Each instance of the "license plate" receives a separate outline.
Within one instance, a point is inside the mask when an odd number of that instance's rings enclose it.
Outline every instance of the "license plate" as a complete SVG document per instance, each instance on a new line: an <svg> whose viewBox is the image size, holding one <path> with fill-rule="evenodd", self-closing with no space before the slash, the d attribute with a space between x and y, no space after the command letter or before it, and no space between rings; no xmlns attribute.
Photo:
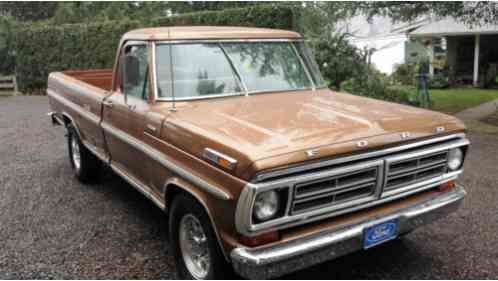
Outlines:
<svg viewBox="0 0 498 281"><path fill-rule="evenodd" d="M363 245L364 249L367 249L385 242L393 239L397 237L398 231L398 219L392 219L372 226L365 229L364 234L364 241Z"/></svg>

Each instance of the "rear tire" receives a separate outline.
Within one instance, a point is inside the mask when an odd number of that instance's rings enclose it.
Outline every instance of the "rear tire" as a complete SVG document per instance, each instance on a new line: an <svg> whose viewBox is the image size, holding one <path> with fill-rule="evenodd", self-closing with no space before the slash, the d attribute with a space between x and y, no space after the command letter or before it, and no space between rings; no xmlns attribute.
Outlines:
<svg viewBox="0 0 498 281"><path fill-rule="evenodd" d="M69 159L72 167L78 180L84 183L88 183L94 181L98 176L99 168L101 167L101 163L99 159L88 150L82 143L76 131L73 126L69 125L68 128L68 145Z"/></svg>
<svg viewBox="0 0 498 281"><path fill-rule="evenodd" d="M225 279L233 277L233 270L231 266L224 257L209 217L202 206L192 197L184 194L180 194L175 197L170 210L169 221L169 239L177 269L178 279Z"/></svg>

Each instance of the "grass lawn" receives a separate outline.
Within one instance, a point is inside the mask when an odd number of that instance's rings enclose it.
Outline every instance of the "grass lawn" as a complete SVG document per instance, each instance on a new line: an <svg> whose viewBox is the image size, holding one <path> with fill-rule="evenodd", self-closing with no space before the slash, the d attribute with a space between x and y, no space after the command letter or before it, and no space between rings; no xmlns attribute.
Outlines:
<svg viewBox="0 0 498 281"><path fill-rule="evenodd" d="M433 110L439 111L452 114L452 113L456 113L468 108L474 107L486 102L491 101L498 98L498 90L477 89L471 88L449 88L451 89L435 90L430 90L431 97L433 101Z"/></svg>

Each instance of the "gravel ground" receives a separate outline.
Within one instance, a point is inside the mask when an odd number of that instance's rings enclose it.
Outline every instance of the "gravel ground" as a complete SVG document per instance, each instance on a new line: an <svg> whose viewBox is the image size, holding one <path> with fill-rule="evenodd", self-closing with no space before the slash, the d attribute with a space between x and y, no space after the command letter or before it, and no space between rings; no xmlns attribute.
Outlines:
<svg viewBox="0 0 498 281"><path fill-rule="evenodd" d="M166 220L162 212L140 194L110 171L104 172L100 184L82 185L73 176L68 160L63 128L53 128L45 114L49 110L46 97L11 97L0 99L0 220L0 279L171 279L175 277L173 261L168 249ZM498 136L481 134L470 134L472 149L462 181L469 193L462 208L456 213L438 223L418 230L406 237L369 250L360 252L287 276L293 279L483 279L498 277L498 156Z"/></svg>

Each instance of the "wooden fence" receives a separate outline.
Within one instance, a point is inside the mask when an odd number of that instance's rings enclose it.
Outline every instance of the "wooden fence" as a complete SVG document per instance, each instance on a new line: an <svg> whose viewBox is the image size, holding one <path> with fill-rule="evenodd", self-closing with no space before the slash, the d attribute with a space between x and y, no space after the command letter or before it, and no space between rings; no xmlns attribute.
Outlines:
<svg viewBox="0 0 498 281"><path fill-rule="evenodd" d="M5 96L16 95L18 92L16 77L14 75L10 76L4 76L0 77L0 96Z"/></svg>

